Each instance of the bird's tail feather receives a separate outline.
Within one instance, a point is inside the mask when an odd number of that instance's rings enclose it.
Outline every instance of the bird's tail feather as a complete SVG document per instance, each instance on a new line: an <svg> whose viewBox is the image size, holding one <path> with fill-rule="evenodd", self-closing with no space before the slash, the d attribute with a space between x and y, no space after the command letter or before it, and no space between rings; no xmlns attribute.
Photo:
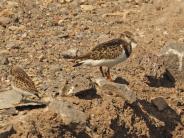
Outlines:
<svg viewBox="0 0 184 138"><path fill-rule="evenodd" d="M73 67L77 67L80 66L85 63L84 60L88 59L90 54L91 53L87 53L87 54L80 56L76 57L76 60L80 60L74 65L73 66ZM84 61L81 61L82 60Z"/></svg>
<svg viewBox="0 0 184 138"><path fill-rule="evenodd" d="M73 67L77 67L82 65L84 62L79 62L74 65L73 66Z"/></svg>

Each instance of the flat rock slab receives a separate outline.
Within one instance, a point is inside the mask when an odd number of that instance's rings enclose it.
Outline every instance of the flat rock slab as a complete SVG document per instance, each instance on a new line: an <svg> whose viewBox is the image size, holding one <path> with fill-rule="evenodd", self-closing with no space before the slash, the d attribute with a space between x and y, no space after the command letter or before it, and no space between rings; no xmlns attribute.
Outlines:
<svg viewBox="0 0 184 138"><path fill-rule="evenodd" d="M22 98L22 96L18 93L12 90L10 90L8 91L0 92L0 109L11 108L11 107L15 107L15 104L21 103L20 102Z"/></svg>
<svg viewBox="0 0 184 138"><path fill-rule="evenodd" d="M51 102L48 107L49 110L58 114L62 117L63 121L66 125L73 123L82 123L82 124L86 122L87 118L87 116L82 111L78 110L77 109L73 107L73 105L66 101L62 100L56 100L52 102Z"/></svg>
<svg viewBox="0 0 184 138"><path fill-rule="evenodd" d="M101 93L106 93L108 94L117 96L125 98L130 104L134 102L136 102L137 98L135 93L126 85L124 84L120 84L112 82L109 81L103 78L98 78L94 79L94 81L100 89Z"/></svg>
<svg viewBox="0 0 184 138"><path fill-rule="evenodd" d="M167 43L160 51L160 56L162 56L165 61L166 68L168 69L176 80L184 81L184 43L170 42L171 43Z"/></svg>
<svg viewBox="0 0 184 138"><path fill-rule="evenodd" d="M0 109L3 109L14 108L14 107L19 110L30 109L44 107L46 106L46 103L37 101L28 101L24 102L20 101L22 100L22 95L17 92L13 90L10 90L6 91L0 92Z"/></svg>

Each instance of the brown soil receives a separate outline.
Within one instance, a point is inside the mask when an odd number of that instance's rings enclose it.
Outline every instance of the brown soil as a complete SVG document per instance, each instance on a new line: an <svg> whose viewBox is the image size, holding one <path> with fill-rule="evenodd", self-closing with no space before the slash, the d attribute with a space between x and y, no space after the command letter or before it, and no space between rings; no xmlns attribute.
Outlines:
<svg viewBox="0 0 184 138"><path fill-rule="evenodd" d="M15 0L10 4L5 0L0 3L0 17L2 16L10 18L10 22L0 26L0 54L8 58L9 63L4 65L0 65L0 88L6 88L10 86L8 79L9 72L8 71L11 64L18 64L22 66L33 79L38 89L48 95L58 95L63 80L79 76L88 77L101 76L97 68L84 67L72 68L73 63L69 62L62 57L62 52L68 49L77 47L83 52L87 51L92 47L99 43L116 37L122 32L127 30L133 33L138 44L136 49L127 61L113 68L112 73L114 79L121 77L129 83L129 87L136 92L140 102L132 105L127 104L122 98L110 96L105 94L101 95L88 95L68 97L63 98L72 103L76 107L90 116L86 125L82 124L74 124L67 126L62 123L62 119L57 115L50 112L44 109L40 109L29 111L23 111L16 116L10 117L15 125L16 134L10 136L13 138L21 137L38 138L44 137L48 138L71 137L93 137L91 138L110 137L118 138L127 137L135 137L168 138L172 137L182 138L184 134L184 106L181 104L184 98L184 92L183 82L166 85L158 85L145 83L144 78L146 70L140 71L140 67L139 60L147 53L151 53L156 54L165 43L169 41L184 41L184 1L180 0L104 0L97 1L91 0L75 0L61 4L60 0ZM152 98L163 96L170 107L162 111L158 111L156 107L150 102ZM93 5L95 9L91 11L81 11L80 5L86 4ZM126 16L118 15L111 15L108 13L116 13L118 12L127 13ZM20 117L25 117L24 121L19 121Z"/></svg>

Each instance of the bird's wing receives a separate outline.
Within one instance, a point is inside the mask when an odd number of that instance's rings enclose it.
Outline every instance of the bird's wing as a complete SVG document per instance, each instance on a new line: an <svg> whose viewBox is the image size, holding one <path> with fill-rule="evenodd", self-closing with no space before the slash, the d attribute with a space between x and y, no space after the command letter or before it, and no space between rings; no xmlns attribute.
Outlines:
<svg viewBox="0 0 184 138"><path fill-rule="evenodd" d="M21 84L20 89L30 92L34 94L36 94L38 91L35 86L34 82L29 78L29 75L27 78L19 77L21 76L17 77L16 76L16 81L19 81L16 83L20 83ZM18 88L18 85L17 86Z"/></svg>
<svg viewBox="0 0 184 138"><path fill-rule="evenodd" d="M98 60L101 59L112 59L116 58L121 55L123 51L126 47L127 45L128 47L128 43L125 41L121 39L112 39L112 40L102 43L98 45L94 48L92 50L90 53L90 59Z"/></svg>
<svg viewBox="0 0 184 138"><path fill-rule="evenodd" d="M111 47L115 47L125 42L123 41L125 40L123 40L119 38L115 39L113 39L99 44L92 49L92 51L98 49L96 50L103 48Z"/></svg>
<svg viewBox="0 0 184 138"><path fill-rule="evenodd" d="M113 39L106 42L102 43L99 44L95 47L88 53L84 55L78 57L76 58L82 60L91 59L95 60L106 59L112 59L116 58L122 54L123 51L123 49L128 56L130 53L128 53L128 47L130 46L127 42L122 39L118 38L119 39Z"/></svg>

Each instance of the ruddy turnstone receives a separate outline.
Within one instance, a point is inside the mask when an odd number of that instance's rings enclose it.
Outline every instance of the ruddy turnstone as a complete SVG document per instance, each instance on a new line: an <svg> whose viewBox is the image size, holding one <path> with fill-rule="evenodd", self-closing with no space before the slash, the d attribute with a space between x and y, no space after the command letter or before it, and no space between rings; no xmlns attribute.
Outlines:
<svg viewBox="0 0 184 138"><path fill-rule="evenodd" d="M122 33L120 37L120 38L115 39L99 44L95 47L88 53L84 55L75 58L78 60L79 59L80 61L72 67L76 67L81 65L94 66L99 66L100 71L103 77L107 76L107 79L112 80L111 77L110 72L110 68L117 64L118 64L124 61L131 55L132 51L133 48L137 46L136 45L135 41L132 36L133 36L133 34L127 31L123 33ZM102 68L102 66L103 66L109 67L105 75ZM124 39L121 39L122 38Z"/></svg>
<svg viewBox="0 0 184 138"><path fill-rule="evenodd" d="M38 90L36 88L34 83L24 70L21 67L17 66L13 66L13 68L12 66L10 70L11 80L11 85L14 90L22 94L24 100L24 98L28 98L35 99L33 98L40 99L39 95L38 94Z"/></svg>

